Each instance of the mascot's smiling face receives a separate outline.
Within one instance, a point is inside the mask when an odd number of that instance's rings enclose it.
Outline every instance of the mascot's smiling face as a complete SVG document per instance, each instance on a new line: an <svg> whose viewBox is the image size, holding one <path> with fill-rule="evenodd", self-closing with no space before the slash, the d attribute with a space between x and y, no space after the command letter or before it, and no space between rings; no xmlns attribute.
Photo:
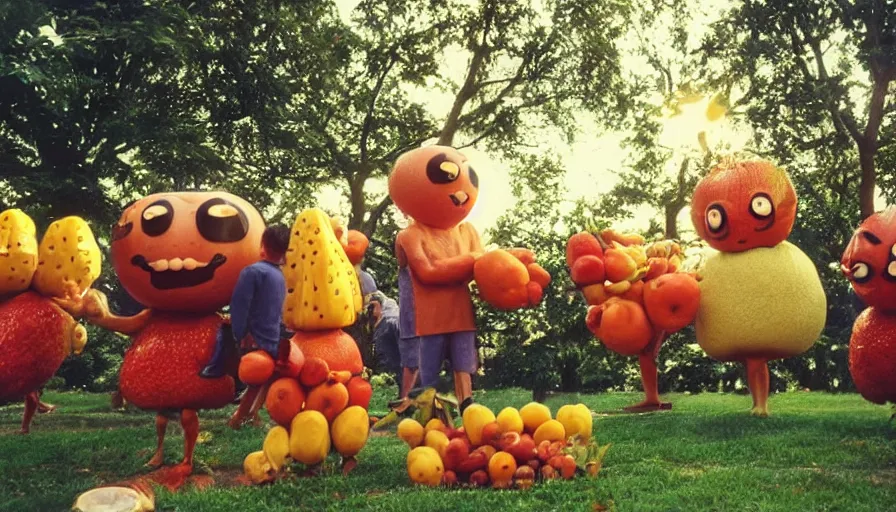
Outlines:
<svg viewBox="0 0 896 512"><path fill-rule="evenodd" d="M896 311L896 207L890 207L885 210L868 217L855 232L841 259L841 269L846 276L856 293L866 305L889 311Z"/></svg>
<svg viewBox="0 0 896 512"><path fill-rule="evenodd" d="M127 208L113 229L111 249L113 265L122 284L131 296L147 307L168 311L205 312L217 310L228 303L240 272L245 267L259 260L261 238L265 225L260 213L251 205L239 197L224 192L184 192L156 194L142 199Z"/></svg>
<svg viewBox="0 0 896 512"><path fill-rule="evenodd" d="M478 176L469 165L465 156L453 148L434 145L409 151L398 158L389 178L389 195L398 208L416 221L431 227L446 229L456 226L470 213L478 197Z"/></svg>
<svg viewBox="0 0 896 512"><path fill-rule="evenodd" d="M760 161L743 161L739 162L725 162L714 169L695 186L691 209L691 218L697 234L712 247L723 252L741 252L759 247L774 247L789 236L795 220L797 204L797 198L793 185L785 172L768 162Z"/></svg>

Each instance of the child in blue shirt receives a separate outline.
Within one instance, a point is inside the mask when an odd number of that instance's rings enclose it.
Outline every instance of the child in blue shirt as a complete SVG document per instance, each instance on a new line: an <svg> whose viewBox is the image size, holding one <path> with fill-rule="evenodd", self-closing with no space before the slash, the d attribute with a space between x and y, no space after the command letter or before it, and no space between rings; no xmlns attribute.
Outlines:
<svg viewBox="0 0 896 512"><path fill-rule="evenodd" d="M230 323L222 326L218 333L216 346L210 361L199 375L205 378L218 378L226 375L226 361L249 334L257 346L271 355L275 360L284 361L288 358L289 344L284 342L285 350L281 350L281 343L284 333L282 326L282 309L286 294L285 280L281 268L289 242L290 229L281 225L267 227L263 234L260 252L261 261L245 267L240 274L231 298L230 309Z"/></svg>

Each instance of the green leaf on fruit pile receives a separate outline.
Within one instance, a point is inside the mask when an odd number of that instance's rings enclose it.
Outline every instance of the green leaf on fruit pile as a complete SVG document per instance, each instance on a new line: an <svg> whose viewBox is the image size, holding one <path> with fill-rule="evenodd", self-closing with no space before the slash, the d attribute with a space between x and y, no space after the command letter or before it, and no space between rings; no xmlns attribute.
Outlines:
<svg viewBox="0 0 896 512"><path fill-rule="evenodd" d="M414 397L406 399L394 406L389 413L373 425L374 430L380 429L395 423L401 418L412 418L423 425L434 418L438 418L447 425L454 426L453 411L457 406L457 402L453 397L437 394L435 388L427 388Z"/></svg>

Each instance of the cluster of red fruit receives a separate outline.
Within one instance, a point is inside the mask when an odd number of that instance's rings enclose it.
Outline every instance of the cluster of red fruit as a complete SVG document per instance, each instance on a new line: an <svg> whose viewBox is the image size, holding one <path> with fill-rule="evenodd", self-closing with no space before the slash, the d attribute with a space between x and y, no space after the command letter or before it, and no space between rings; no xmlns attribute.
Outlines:
<svg viewBox="0 0 896 512"><path fill-rule="evenodd" d="M609 228L596 236L587 232L578 233L570 238L567 244L566 257L572 280L582 292L589 306L586 322L589 329L610 349L624 355L636 355L642 353L654 341L683 328L693 322L699 305L700 289L695 275L681 271L683 254L680 245L670 239L646 245L642 236L630 234L620 234Z"/></svg>
<svg viewBox="0 0 896 512"><path fill-rule="evenodd" d="M254 351L241 358L239 369L239 379L249 385L262 385L271 381L266 400L265 406L272 420L283 426L289 426L294 417L303 410L313 410L321 412L331 423L345 408L357 405L367 409L372 395L372 386L364 379L346 370L340 371L330 370L328 363L320 357L305 357L297 344L291 340L289 358L287 364L278 369L270 355L263 351Z"/></svg>

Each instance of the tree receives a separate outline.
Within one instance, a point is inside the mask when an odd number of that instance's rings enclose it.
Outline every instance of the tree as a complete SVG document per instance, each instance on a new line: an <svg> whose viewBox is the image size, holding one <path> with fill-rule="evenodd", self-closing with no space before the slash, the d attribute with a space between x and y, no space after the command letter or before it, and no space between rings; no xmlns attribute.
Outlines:
<svg viewBox="0 0 896 512"><path fill-rule="evenodd" d="M896 107L886 104L890 85L896 78L896 12L882 0L802 0L787 2L745 1L717 23L713 34L703 46L707 63L721 63L725 71L717 76L717 82L734 81L746 91L739 103L746 107L746 116L755 127L760 144L773 148L774 153L791 155L805 151L822 153L831 166L825 169L828 185L840 195L853 194L851 182L858 182L859 209L862 219L873 213L878 159L892 161L893 144L896 140L896 126L889 115ZM893 197L893 178L887 178L884 192ZM845 155L831 157L837 151Z"/></svg>
<svg viewBox="0 0 896 512"><path fill-rule="evenodd" d="M258 204L269 203L270 188L277 185L286 197L306 197L312 182L324 176L322 169L304 165L299 172L295 155L278 149L296 142L278 120L283 107L299 95L312 104L328 75L315 70L330 66L328 47L338 19L330 2L287 3L258 0L234 6L217 3L123 1L112 4L97 1L27 2L5 3L0 24L0 90L0 173L6 206L24 206L39 219L78 214L104 227L116 219L123 204L137 196L165 189L228 188ZM280 179L289 170L290 181Z"/></svg>
<svg viewBox="0 0 896 512"><path fill-rule="evenodd" d="M349 226L372 235L390 202L388 196L367 194L369 180L384 179L398 155L431 139L461 148L476 145L516 158L533 140L531 133L539 127L556 127L569 138L576 132L578 109L600 113L608 122L626 107L626 95L620 86L618 54L614 44L622 32L628 8L625 2L589 2L582 0L553 0L539 10L528 2L488 0L478 2L436 1L425 4L400 0L379 1L363 0L355 10L351 32L342 41L355 56L347 69L340 71L345 86L333 93L331 116L325 117L324 133L333 133L319 143L327 150L339 175L344 179L351 207ZM453 95L452 108L439 123L421 101L413 102L406 90L414 88L441 88ZM441 62L458 54L468 63L462 81L443 76ZM455 144L456 135L463 134L465 141ZM351 97L341 99L346 90ZM366 64L362 71L356 63Z"/></svg>

